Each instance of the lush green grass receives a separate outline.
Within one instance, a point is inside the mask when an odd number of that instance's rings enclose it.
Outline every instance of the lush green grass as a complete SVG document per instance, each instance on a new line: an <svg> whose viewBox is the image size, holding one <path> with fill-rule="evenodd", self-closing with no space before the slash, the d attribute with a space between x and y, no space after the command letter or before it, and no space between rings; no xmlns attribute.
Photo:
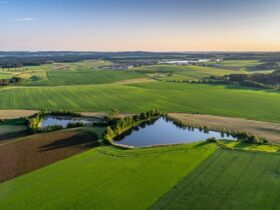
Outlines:
<svg viewBox="0 0 280 210"><path fill-rule="evenodd" d="M72 85L96 84L112 83L113 82L132 79L145 77L145 75L143 74L131 71L120 71L100 70L83 70L79 71L51 71L47 72L47 77L44 79L35 81L31 81L23 83L23 85L46 86L51 86Z"/></svg>
<svg viewBox="0 0 280 210"><path fill-rule="evenodd" d="M241 152L235 151L219 150L191 174L187 176L180 182L168 193L164 196L154 205L152 209L174 209L178 210L183 209L239 209L254 210L258 209L262 210L267 209L280 209L280 158L279 154L267 153Z"/></svg>
<svg viewBox="0 0 280 210"><path fill-rule="evenodd" d="M256 66L260 64L261 64L261 62L257 60L223 60L225 61L217 62L213 61L209 62L206 63L208 64L213 65L218 65L225 68L232 67L236 69L237 70L250 70L250 67Z"/></svg>
<svg viewBox="0 0 280 210"><path fill-rule="evenodd" d="M152 205L159 197L166 193L181 179L192 171L212 154L218 148L213 144L200 144L196 144L144 149L128 150L121 150L110 147L101 147L49 166L42 169L0 185L0 210L11 209L75 209L146 209Z"/></svg>
<svg viewBox="0 0 280 210"><path fill-rule="evenodd" d="M50 86L73 85L96 84L111 83L117 81L119 81L146 77L146 75L138 72L130 71L120 71L102 70L103 67L111 64L109 62L97 61L82 61L84 62L68 63L58 63L39 66L33 67L24 67L11 69L7 69L0 71L0 79L2 74L8 75L8 77L17 76L24 78L25 80L18 85L24 86Z"/></svg>
<svg viewBox="0 0 280 210"><path fill-rule="evenodd" d="M252 119L259 120L280 122L280 111L279 107L280 101L280 96L279 92L268 91L249 89L245 89L238 86L221 86L201 84L171 83L159 82L124 85L111 84L78 86L44 87L8 87L0 89L0 108L5 109L39 109L62 110L87 111L110 111L113 107L125 112L136 112L149 110L154 108L158 108L166 112L199 112L203 114L208 114Z"/></svg>
<svg viewBox="0 0 280 210"><path fill-rule="evenodd" d="M219 140L219 144L226 147L227 148L241 150L255 151L270 152L279 152L280 150L280 145L266 144L265 145L251 144L243 142L235 141Z"/></svg>
<svg viewBox="0 0 280 210"><path fill-rule="evenodd" d="M167 80L200 80L206 78L210 76L221 76L230 74L243 73L247 73L245 72L233 70L228 70L220 68L209 67L199 66L189 66L167 65L150 65L152 66L138 67L133 69L137 71L149 73L155 77L159 78L158 79L166 81ZM167 74L172 73L172 76Z"/></svg>

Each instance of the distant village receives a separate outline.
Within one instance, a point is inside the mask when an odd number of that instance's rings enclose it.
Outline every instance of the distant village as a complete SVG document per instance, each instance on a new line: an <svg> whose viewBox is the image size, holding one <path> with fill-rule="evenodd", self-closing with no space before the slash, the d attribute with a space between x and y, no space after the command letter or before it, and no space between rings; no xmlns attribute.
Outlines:
<svg viewBox="0 0 280 210"><path fill-rule="evenodd" d="M134 61L136 60L128 61L124 61L112 64L112 65L107 66L103 67L103 69L112 70L128 70L135 67L138 67L150 65L164 64L177 65L185 66L190 65L197 65L212 61L215 62L221 62L224 60L222 59L199 59L197 60L166 60L162 61L156 60L140 60Z"/></svg>

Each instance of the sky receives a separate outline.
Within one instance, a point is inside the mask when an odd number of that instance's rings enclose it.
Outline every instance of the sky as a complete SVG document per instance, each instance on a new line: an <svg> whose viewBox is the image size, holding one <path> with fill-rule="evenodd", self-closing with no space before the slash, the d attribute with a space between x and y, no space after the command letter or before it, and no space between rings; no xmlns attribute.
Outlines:
<svg viewBox="0 0 280 210"><path fill-rule="evenodd" d="M94 51L280 51L280 0L138 0L20 0L0 0L0 50L38 51L49 50Z"/></svg>

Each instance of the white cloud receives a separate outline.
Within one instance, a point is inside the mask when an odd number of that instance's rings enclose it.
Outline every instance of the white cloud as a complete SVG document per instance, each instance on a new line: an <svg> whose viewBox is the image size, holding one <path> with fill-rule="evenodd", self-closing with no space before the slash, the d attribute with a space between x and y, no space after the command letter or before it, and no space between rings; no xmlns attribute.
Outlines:
<svg viewBox="0 0 280 210"><path fill-rule="evenodd" d="M13 19L14 21L25 22L29 22L34 20L34 18L30 17L22 17L24 18L19 18Z"/></svg>

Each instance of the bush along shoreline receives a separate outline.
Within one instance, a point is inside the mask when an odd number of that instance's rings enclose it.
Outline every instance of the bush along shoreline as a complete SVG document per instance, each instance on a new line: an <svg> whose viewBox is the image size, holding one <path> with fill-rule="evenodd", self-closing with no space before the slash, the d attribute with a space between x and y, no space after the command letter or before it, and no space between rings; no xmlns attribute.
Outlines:
<svg viewBox="0 0 280 210"><path fill-rule="evenodd" d="M44 117L48 115L65 116L80 117L82 116L80 113L68 111L42 111L40 112L35 114L27 119L28 125L29 130L34 133L47 132L49 132L63 129L63 127L59 125L47 126L47 127L43 129L42 126L43 121ZM69 125L69 128L77 127L81 125L79 124L73 124Z"/></svg>
<svg viewBox="0 0 280 210"><path fill-rule="evenodd" d="M220 132L222 136L226 136L224 135L235 137L233 138L237 138L237 141L254 144L269 144L268 140L264 139L266 138L259 137L255 135L248 134L247 131L232 131L228 129L222 128L224 129L217 129L216 131ZM211 130L208 126L204 126L191 124L187 124L182 121L177 119L173 117L167 116L167 118L173 121L173 123L180 127L185 128L191 129L198 128L198 129L207 133L208 132ZM209 142L216 142L218 141L213 139L215 138L211 138L206 140Z"/></svg>
<svg viewBox="0 0 280 210"><path fill-rule="evenodd" d="M138 115L129 116L119 119L116 120L112 125L108 126L103 135L103 140L104 138L105 143L112 145L117 145L114 143L114 139L118 137L124 133L125 132L135 127L136 127L145 122L149 122L150 121L158 118L162 116L164 116L165 115L158 110L150 110L152 111L143 112Z"/></svg>

